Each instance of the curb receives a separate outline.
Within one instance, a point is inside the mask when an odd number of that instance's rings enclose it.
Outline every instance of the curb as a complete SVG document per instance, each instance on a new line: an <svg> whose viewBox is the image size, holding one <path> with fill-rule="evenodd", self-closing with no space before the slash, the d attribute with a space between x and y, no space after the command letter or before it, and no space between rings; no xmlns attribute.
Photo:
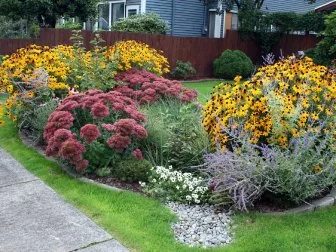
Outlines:
<svg viewBox="0 0 336 252"><path fill-rule="evenodd" d="M316 200L310 203L305 203L304 205L291 209L281 212L276 212L264 213L262 214L271 215L277 215L292 214L308 212L313 212L318 210L324 208L331 206L336 205L336 187L333 187L333 188L329 194L320 199Z"/></svg>

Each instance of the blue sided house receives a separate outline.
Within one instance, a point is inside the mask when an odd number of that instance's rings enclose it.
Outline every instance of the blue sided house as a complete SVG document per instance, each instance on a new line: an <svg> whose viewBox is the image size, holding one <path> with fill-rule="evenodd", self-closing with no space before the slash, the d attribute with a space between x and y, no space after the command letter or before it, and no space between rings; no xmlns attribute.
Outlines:
<svg viewBox="0 0 336 252"><path fill-rule="evenodd" d="M220 0L211 4L205 5L199 0L109 0L98 3L98 19L93 29L109 30L111 26L114 22L132 15L152 12L158 14L167 23L170 28L168 35L179 36L208 37L215 38L224 38L226 30L237 30L239 25L237 8L235 7L229 11L225 10L224 2ZM304 13L329 4L336 1L324 0L316 0L315 3L311 4L304 0L264 0L261 10L267 12L289 12ZM222 14L218 14L218 10L222 11Z"/></svg>
<svg viewBox="0 0 336 252"><path fill-rule="evenodd" d="M98 4L98 19L95 26L96 29L108 30L115 21L125 18L129 16L144 13L156 13L167 23L170 28L168 35L179 36L209 37L218 38L224 37L225 33L225 19L227 18L225 14L221 15L216 14L217 8L222 9L223 7L221 3L210 5L205 5L199 0L111 0L107 1L104 1Z"/></svg>

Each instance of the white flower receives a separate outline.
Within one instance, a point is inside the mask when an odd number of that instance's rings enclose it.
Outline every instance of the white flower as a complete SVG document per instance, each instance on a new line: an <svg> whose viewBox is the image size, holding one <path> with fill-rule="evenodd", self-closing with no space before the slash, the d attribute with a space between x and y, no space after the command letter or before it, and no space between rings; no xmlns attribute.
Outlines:
<svg viewBox="0 0 336 252"><path fill-rule="evenodd" d="M199 196L196 194L192 194L191 196L193 197L191 198L198 199Z"/></svg>
<svg viewBox="0 0 336 252"><path fill-rule="evenodd" d="M158 182L157 181L155 178L151 181L154 183Z"/></svg>
<svg viewBox="0 0 336 252"><path fill-rule="evenodd" d="M171 182L175 183L174 182L176 181L174 177L172 177L170 178Z"/></svg>
<svg viewBox="0 0 336 252"><path fill-rule="evenodd" d="M197 204L201 203L200 202L200 200L196 199L195 202Z"/></svg>
<svg viewBox="0 0 336 252"><path fill-rule="evenodd" d="M176 188L178 190L181 188L177 185Z"/></svg>
<svg viewBox="0 0 336 252"><path fill-rule="evenodd" d="M146 183L144 182L139 181L139 183L141 187L145 187L146 185Z"/></svg>
<svg viewBox="0 0 336 252"><path fill-rule="evenodd" d="M189 195L187 195L186 198L187 201L189 201L193 198Z"/></svg>

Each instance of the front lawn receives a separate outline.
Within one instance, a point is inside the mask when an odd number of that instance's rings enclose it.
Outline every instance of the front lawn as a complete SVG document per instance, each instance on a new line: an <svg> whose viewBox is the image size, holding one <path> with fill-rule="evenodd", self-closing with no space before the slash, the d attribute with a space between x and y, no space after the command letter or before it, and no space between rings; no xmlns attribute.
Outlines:
<svg viewBox="0 0 336 252"><path fill-rule="evenodd" d="M207 81L191 82L184 82L183 85L189 88L192 88L197 90L199 94L198 99L199 102L203 104L204 103L205 103L213 89L213 87L223 82L228 83L233 83L233 81L219 80L211 80Z"/></svg>
<svg viewBox="0 0 336 252"><path fill-rule="evenodd" d="M70 177L54 162L46 159L34 150L24 145L18 137L17 131L13 123L6 121L6 125L0 129L0 146L6 150L29 170L44 181L62 196L66 200L82 211L126 246L137 251L204 251L204 249L194 249L178 244L174 239L170 224L176 218L162 204L157 201L132 192L115 192L93 185L84 183ZM235 230L234 243L224 248L208 249L210 251L333 251L336 246L336 206L313 213L279 216L265 215L257 213L239 214L233 218L237 226ZM208 93L215 83L206 82L206 89L199 83L191 83L185 84Z"/></svg>

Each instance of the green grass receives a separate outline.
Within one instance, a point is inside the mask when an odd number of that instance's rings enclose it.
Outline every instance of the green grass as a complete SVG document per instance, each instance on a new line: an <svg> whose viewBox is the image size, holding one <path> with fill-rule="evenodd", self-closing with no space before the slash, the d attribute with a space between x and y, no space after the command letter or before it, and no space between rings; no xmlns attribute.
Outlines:
<svg viewBox="0 0 336 252"><path fill-rule="evenodd" d="M199 92L198 101L203 104L206 102L209 97L209 96L213 90L213 87L223 82L228 83L233 83L233 81L229 80L208 80L210 81L191 82L184 82L183 85L187 87L195 89Z"/></svg>
<svg viewBox="0 0 336 252"><path fill-rule="evenodd" d="M201 249L193 249L179 244L174 240L170 225L175 218L162 204L152 199L130 192L115 192L93 185L84 183L70 177L54 162L46 159L34 150L24 145L18 137L16 129L12 123L8 122L5 126L0 129L0 146L6 150L29 170L43 180L66 200L82 211L126 246L137 251L205 251ZM235 243L223 248L209 249L208 251L317 251L335 251L336 245L336 206L316 212L303 214L279 216L264 215L255 213L237 215L233 218L238 226L235 230Z"/></svg>

